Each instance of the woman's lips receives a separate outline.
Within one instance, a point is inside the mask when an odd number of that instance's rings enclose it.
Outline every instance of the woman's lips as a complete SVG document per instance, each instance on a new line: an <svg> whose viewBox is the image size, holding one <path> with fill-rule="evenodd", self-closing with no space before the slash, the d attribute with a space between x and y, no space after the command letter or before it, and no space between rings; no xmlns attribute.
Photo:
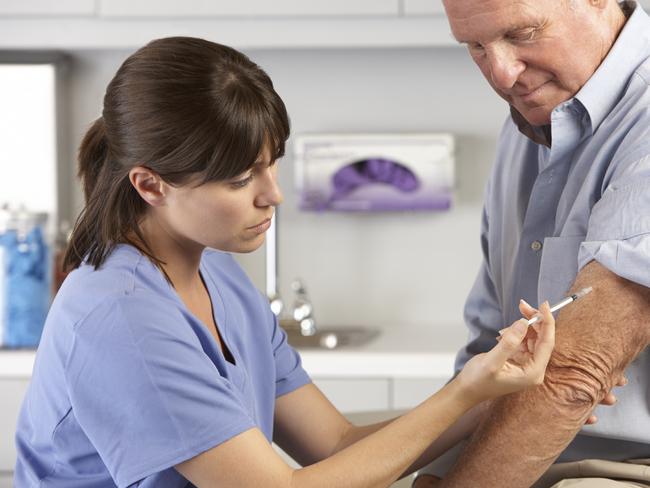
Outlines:
<svg viewBox="0 0 650 488"><path fill-rule="evenodd" d="M271 220L272 219L268 218L258 224L248 228L250 230L257 234L261 234L267 231L271 224Z"/></svg>

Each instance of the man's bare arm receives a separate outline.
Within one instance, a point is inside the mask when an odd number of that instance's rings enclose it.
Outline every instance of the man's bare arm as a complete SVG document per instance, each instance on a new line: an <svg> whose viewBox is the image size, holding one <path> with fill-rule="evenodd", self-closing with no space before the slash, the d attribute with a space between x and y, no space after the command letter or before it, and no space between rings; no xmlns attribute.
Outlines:
<svg viewBox="0 0 650 488"><path fill-rule="evenodd" d="M451 487L479 486L483 488L507 486L513 488L530 486L552 463L573 439L593 409L620 379L625 369L650 341L650 290L617 276L596 262L591 262L581 270L574 285L574 290L593 285L594 292L583 300L563 310L558 319L556 347L548 367L544 385L497 400L476 432L462 456L440 486Z"/></svg>

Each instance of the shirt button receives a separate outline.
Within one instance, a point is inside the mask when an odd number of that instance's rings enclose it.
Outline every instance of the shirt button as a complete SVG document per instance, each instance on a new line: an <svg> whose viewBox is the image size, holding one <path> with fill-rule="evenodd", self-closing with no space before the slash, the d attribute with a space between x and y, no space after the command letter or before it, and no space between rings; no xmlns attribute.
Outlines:
<svg viewBox="0 0 650 488"><path fill-rule="evenodd" d="M531 243L531 249L536 252L542 249L542 244L541 242L536 240Z"/></svg>

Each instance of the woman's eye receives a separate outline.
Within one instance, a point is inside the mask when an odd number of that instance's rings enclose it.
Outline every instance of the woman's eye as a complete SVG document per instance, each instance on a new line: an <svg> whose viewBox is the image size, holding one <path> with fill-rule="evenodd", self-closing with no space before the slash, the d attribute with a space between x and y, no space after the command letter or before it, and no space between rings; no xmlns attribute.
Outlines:
<svg viewBox="0 0 650 488"><path fill-rule="evenodd" d="M246 186L252 181L253 177L252 175L251 175L246 178L238 181L232 182L230 183L231 187L236 189L238 188L242 188Z"/></svg>

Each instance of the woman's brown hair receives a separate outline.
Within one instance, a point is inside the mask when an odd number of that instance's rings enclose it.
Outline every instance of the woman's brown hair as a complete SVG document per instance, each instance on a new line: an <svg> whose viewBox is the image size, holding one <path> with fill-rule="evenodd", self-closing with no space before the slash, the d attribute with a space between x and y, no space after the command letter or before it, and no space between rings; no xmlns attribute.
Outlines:
<svg viewBox="0 0 650 488"><path fill-rule="evenodd" d="M77 268L84 260L98 268L118 243L135 244L158 265L162 264L152 254L139 229L139 222L148 206L131 185L128 175L133 166L146 166L171 185L181 185L198 176L200 183L230 179L248 170L268 143L272 156L281 157L289 134L289 121L285 106L267 74L247 57L234 49L198 38L172 37L152 41L125 60L108 86L105 94L102 116L94 122L83 139L79 151L79 176L82 180L86 204L75 225L64 259L64 269Z"/></svg>

